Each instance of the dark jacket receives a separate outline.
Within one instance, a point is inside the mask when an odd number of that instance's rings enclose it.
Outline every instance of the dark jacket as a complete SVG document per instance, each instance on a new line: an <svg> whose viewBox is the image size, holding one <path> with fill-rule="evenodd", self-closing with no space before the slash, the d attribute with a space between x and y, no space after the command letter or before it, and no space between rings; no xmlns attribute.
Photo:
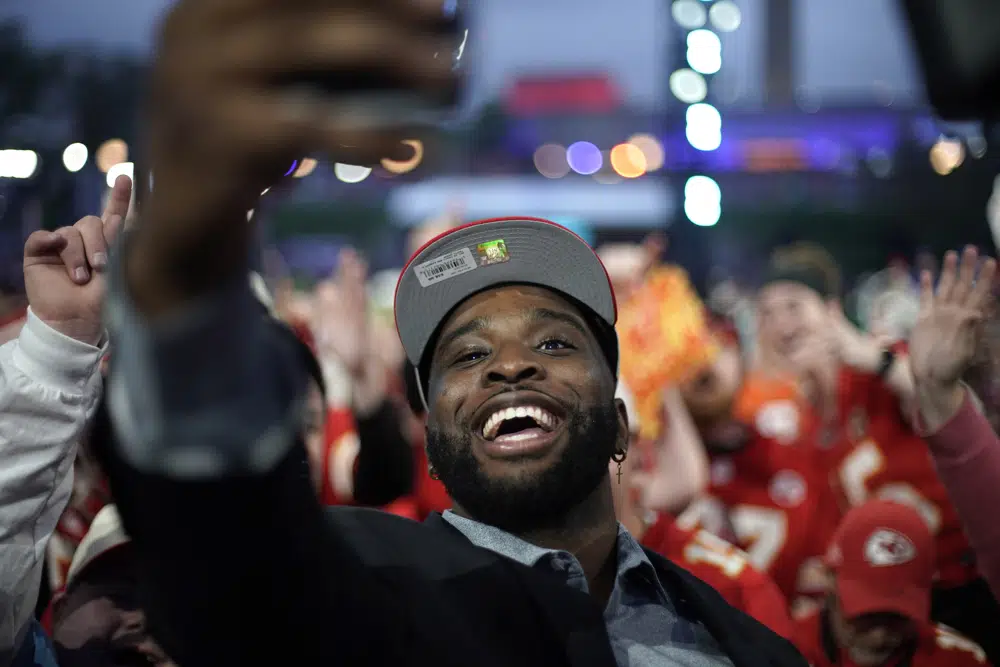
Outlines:
<svg viewBox="0 0 1000 667"><path fill-rule="evenodd" d="M429 665L435 667L615 667L600 604L552 575L525 566L474 545L436 514L422 524L372 510L349 508L321 508L301 470L301 453L295 450L268 476L180 482L135 471L106 448L102 454L119 510L141 560L143 602L154 633L174 660L185 667L253 664L298 667ZM805 667L805 661L789 643L729 605L710 587L657 554L647 552L680 613L703 623L738 667Z"/></svg>

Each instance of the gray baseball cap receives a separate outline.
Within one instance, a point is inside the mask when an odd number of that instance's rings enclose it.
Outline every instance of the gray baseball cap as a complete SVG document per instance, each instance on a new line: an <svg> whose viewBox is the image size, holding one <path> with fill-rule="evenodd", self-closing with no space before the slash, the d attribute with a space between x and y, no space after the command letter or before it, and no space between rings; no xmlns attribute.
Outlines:
<svg viewBox="0 0 1000 667"><path fill-rule="evenodd" d="M512 217L477 221L457 227L429 241L413 255L402 271L396 288L394 307L396 326L408 359L418 369L439 327L452 310L467 298L485 289L506 284L528 284L550 289L570 298L587 308L613 335L617 309L609 277L596 253L583 239L561 225L539 218ZM612 364L618 363L616 349Z"/></svg>

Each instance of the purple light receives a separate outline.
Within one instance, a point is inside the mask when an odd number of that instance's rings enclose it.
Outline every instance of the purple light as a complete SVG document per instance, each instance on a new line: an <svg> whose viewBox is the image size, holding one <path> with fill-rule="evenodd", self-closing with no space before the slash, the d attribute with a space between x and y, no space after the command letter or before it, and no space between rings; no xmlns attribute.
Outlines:
<svg viewBox="0 0 1000 667"><path fill-rule="evenodd" d="M593 144L589 142L581 141L569 146L567 150L567 160L572 170L582 175L590 175L596 173L601 167L603 162L600 150Z"/></svg>
<svg viewBox="0 0 1000 667"><path fill-rule="evenodd" d="M298 160L294 160L290 168L284 176L286 177L292 175L297 169L299 164Z"/></svg>

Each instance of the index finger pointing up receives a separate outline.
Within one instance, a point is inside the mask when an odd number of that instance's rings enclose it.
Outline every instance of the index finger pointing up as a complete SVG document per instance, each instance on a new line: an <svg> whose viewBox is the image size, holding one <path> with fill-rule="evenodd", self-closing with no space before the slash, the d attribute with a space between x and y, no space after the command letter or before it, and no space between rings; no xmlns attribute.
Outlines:
<svg viewBox="0 0 1000 667"><path fill-rule="evenodd" d="M126 218L128 213L131 200L132 186L132 181L127 175L120 175L116 180L107 201L106 207L102 216L102 221L106 225L117 215L122 219Z"/></svg>

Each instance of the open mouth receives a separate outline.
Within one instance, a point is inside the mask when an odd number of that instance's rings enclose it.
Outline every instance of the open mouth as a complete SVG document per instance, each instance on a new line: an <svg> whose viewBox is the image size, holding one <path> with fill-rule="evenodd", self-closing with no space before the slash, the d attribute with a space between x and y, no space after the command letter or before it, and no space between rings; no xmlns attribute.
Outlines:
<svg viewBox="0 0 1000 667"><path fill-rule="evenodd" d="M554 432L561 420L549 411L537 405L523 405L516 407L510 407L498 409L489 416L484 424L481 434L484 439L490 442L514 442L531 438L536 438L541 435Z"/></svg>

